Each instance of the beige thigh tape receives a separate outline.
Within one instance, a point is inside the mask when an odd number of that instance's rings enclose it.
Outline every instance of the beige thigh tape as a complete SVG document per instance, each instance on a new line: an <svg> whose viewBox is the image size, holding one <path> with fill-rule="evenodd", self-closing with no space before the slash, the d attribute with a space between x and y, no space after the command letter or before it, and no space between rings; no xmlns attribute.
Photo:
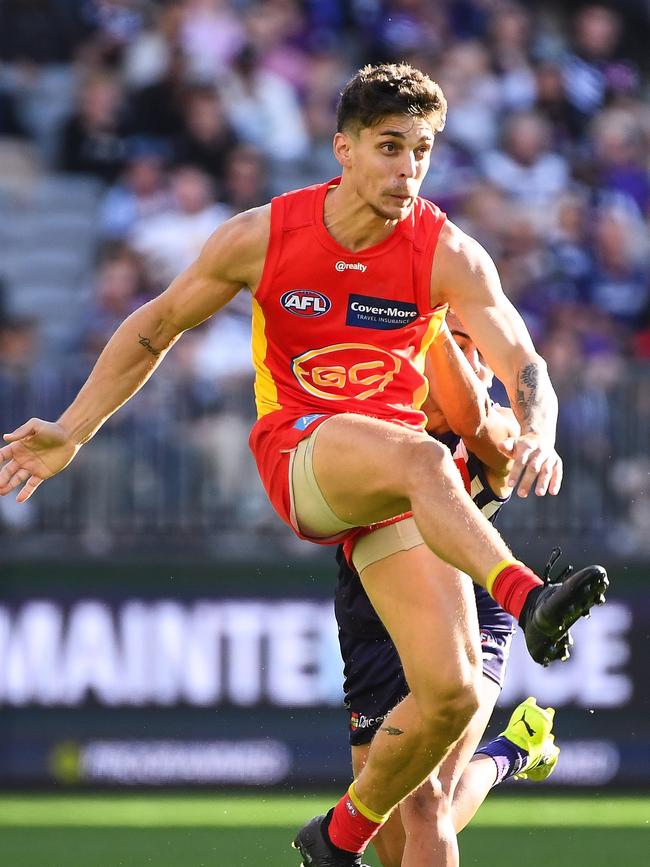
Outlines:
<svg viewBox="0 0 650 867"><path fill-rule="evenodd" d="M352 560L359 575L368 566L397 552L408 550L425 543L413 518L408 518L403 520L380 528L360 538L353 549Z"/></svg>
<svg viewBox="0 0 650 867"><path fill-rule="evenodd" d="M299 529L306 536L317 538L328 538L356 526L340 519L332 510L326 501L317 483L313 468L313 451L315 439L323 425L319 425L310 436L300 441L295 451L292 464L291 476L294 510Z"/></svg>

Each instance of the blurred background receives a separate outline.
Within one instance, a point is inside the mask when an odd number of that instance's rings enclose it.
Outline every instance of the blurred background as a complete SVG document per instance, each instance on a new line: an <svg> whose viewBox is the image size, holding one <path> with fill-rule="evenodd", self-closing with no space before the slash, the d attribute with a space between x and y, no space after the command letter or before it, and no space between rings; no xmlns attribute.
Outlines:
<svg viewBox="0 0 650 867"><path fill-rule="evenodd" d="M542 672L516 644L498 719L529 693L558 708L556 729L564 754L552 782L559 787L648 789L650 784L649 657L650 613L650 106L650 4L641 0L602 4L460 0L0 0L0 430L7 431L33 415L54 419L75 393L111 332L136 306L160 292L194 257L218 223L279 193L338 175L331 148L338 94L345 81L365 62L407 59L440 82L449 102L448 128L438 138L423 191L487 248L548 365L560 398L559 449L565 460L565 486L558 500L516 502L506 510L500 526L518 555L540 569L555 544L581 563L601 559L614 577L610 601L576 629L576 651L569 663ZM331 600L336 574L332 551L296 541L266 504L246 442L253 417L249 300L244 292L226 310L183 338L145 389L112 419L63 475L45 484L26 506L0 499L0 787L75 789L81 786L341 787L349 777L347 725Z"/></svg>

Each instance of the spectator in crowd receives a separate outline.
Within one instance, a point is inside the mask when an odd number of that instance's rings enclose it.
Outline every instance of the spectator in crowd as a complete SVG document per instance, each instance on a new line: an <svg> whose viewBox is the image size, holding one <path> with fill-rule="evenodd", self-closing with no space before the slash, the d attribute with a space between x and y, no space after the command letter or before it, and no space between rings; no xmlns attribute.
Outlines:
<svg viewBox="0 0 650 867"><path fill-rule="evenodd" d="M574 19L574 40L573 51L567 54L564 63L564 78L567 95L570 103L579 113L585 123L603 106L610 86L615 83L618 76L626 65L617 54L621 37L622 22L619 13L607 5L592 4L580 8Z"/></svg>
<svg viewBox="0 0 650 867"><path fill-rule="evenodd" d="M444 137L476 158L481 153L497 144L499 130L499 114L502 98L498 78L493 74L489 53L486 47L476 40L451 45L443 57L439 73L440 83L448 101L449 109Z"/></svg>
<svg viewBox="0 0 650 867"><path fill-rule="evenodd" d="M491 183L500 188L511 198L524 205L540 209L546 208L560 195L568 189L570 175L567 161L559 154L550 150L550 129L545 119L537 113L526 112L512 115L505 123L502 149L488 152L481 161L484 174Z"/></svg>
<svg viewBox="0 0 650 867"><path fill-rule="evenodd" d="M162 64L160 75L150 82L133 90L130 97L130 116L131 130L134 134L149 137L162 138L170 142L184 129L184 104L188 80L187 59L179 48L170 48L169 56Z"/></svg>
<svg viewBox="0 0 650 867"><path fill-rule="evenodd" d="M206 85L193 87L186 92L183 109L183 127L175 139L174 144L175 161L181 164L194 165L210 176L218 189L222 189L225 167L230 155L238 143L237 136L225 113L221 97L215 87Z"/></svg>
<svg viewBox="0 0 650 867"><path fill-rule="evenodd" d="M269 0L263 3L258 2L252 3L246 11L245 18L247 42L253 47L257 56L261 58L264 69L279 76L290 84L295 91L300 94L309 75L309 71L312 61L306 50L309 43L309 36L301 3L296 0Z"/></svg>
<svg viewBox="0 0 650 867"><path fill-rule="evenodd" d="M217 226L231 216L232 211L227 205L215 201L213 182L204 172L191 166L180 166L172 171L170 178L171 206L165 211L143 218L136 223L129 239L134 249L144 257L153 287L159 290L167 285L197 257L204 243Z"/></svg>
<svg viewBox="0 0 650 867"><path fill-rule="evenodd" d="M183 20L181 25L180 42L183 52L188 60L192 80L206 82L213 81L225 74L232 66L234 59L243 46L245 39L245 28L242 16L235 11L235 4L230 0L187 0L183 5Z"/></svg>
<svg viewBox="0 0 650 867"><path fill-rule="evenodd" d="M544 57L538 61L535 68L536 88L535 110L545 117L550 127L550 142L552 149L571 156L581 135L583 123L578 111L570 102L566 93L565 82L561 61L553 57Z"/></svg>
<svg viewBox="0 0 650 867"><path fill-rule="evenodd" d="M650 173L648 167L648 134L650 130L645 130L633 112L619 108L612 108L604 111L594 119L592 133L596 176L593 181L609 197L617 197L637 206L641 216L650 216Z"/></svg>
<svg viewBox="0 0 650 867"><path fill-rule="evenodd" d="M308 151L308 138L296 93L289 83L277 74L264 69L252 46L247 45L239 53L222 89L227 114L238 135L246 142L255 146L271 159L281 162L299 158Z"/></svg>
<svg viewBox="0 0 650 867"><path fill-rule="evenodd" d="M233 212L237 212L260 206L268 201L268 196L266 161L261 153L251 145L240 145L232 151L227 160L223 184L224 202Z"/></svg>
<svg viewBox="0 0 650 867"><path fill-rule="evenodd" d="M648 245L644 225L636 215L618 207L604 207L597 213L594 228L594 248L595 268L587 289L587 301L621 327L628 333L640 328L643 315L650 303L650 282L648 278Z"/></svg>
<svg viewBox="0 0 650 867"><path fill-rule="evenodd" d="M532 108L536 97L537 87L534 72L530 62L531 25L530 14L524 7L516 3L506 2L496 5L490 25L489 40L493 67L497 72L501 94L501 104L506 111L522 111Z"/></svg>
<svg viewBox="0 0 650 867"><path fill-rule="evenodd" d="M90 174L108 183L113 183L124 167L127 154L127 129L123 113L123 92L118 79L115 75L105 71L91 72L82 86L78 110L68 121L64 129L60 161L61 168L66 172Z"/></svg>
<svg viewBox="0 0 650 867"><path fill-rule="evenodd" d="M33 137L44 160L50 165L55 162L61 125L73 109L75 94L75 80L73 62L93 30L82 14L82 4L78 2L62 3L57 0L0 0L0 89L5 89L9 95L14 96L18 125Z"/></svg>
<svg viewBox="0 0 650 867"><path fill-rule="evenodd" d="M159 139L130 139L127 146L126 166L118 182L109 189L100 206L100 230L103 237L109 240L117 240L126 238L140 220L161 213L169 207L170 199L164 174L166 149Z"/></svg>
<svg viewBox="0 0 650 867"><path fill-rule="evenodd" d="M78 347L88 359L95 359L118 326L125 318L146 300L147 290L146 275L142 261L138 255L126 246L116 245L107 249L100 262L95 281L94 289L78 341Z"/></svg>

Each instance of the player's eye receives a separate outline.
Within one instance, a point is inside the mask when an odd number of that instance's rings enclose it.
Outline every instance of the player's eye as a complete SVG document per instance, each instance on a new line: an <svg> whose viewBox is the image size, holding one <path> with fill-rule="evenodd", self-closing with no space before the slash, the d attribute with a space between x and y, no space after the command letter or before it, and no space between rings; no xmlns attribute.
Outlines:
<svg viewBox="0 0 650 867"><path fill-rule="evenodd" d="M380 145L381 149L388 153L392 153L396 151L396 147L395 143L391 142L384 142L381 146Z"/></svg>

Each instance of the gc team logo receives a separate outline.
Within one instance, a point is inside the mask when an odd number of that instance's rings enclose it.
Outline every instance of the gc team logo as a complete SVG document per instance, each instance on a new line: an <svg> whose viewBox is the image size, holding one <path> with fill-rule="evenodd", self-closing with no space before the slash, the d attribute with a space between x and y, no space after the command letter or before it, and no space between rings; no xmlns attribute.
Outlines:
<svg viewBox="0 0 650 867"><path fill-rule="evenodd" d="M331 307L331 302L329 298L323 294L310 289L296 289L285 292L280 298L280 302L284 309L293 314L301 317L312 318L320 316L328 312Z"/></svg>
<svg viewBox="0 0 650 867"><path fill-rule="evenodd" d="M376 394L384 391L401 369L401 360L387 351L364 344L349 343L335 345L309 351L293 360L292 370L302 388L310 394L323 399L336 401L354 399L363 401Z"/></svg>

